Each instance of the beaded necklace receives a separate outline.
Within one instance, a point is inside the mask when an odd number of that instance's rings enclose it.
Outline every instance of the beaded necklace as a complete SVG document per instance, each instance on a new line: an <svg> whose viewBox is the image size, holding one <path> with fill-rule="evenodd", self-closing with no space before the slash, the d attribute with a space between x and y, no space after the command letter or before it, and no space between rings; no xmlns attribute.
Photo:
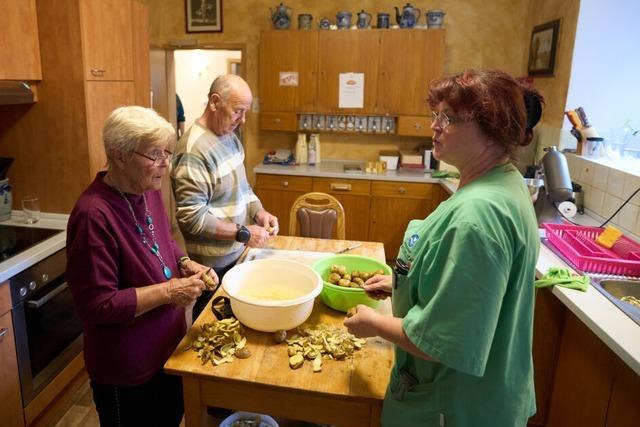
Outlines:
<svg viewBox="0 0 640 427"><path fill-rule="evenodd" d="M153 222L151 214L148 208L145 193L142 194L145 207L145 214L147 227L150 233L153 245L149 244L145 231L139 223L136 217L131 203L120 189L116 187L116 189L123 198L126 201L135 224L135 228L138 234L140 235L142 243L158 258L163 268L163 273L166 279L170 279L172 276L172 271L166 264L159 250L159 245L156 240Z"/></svg>

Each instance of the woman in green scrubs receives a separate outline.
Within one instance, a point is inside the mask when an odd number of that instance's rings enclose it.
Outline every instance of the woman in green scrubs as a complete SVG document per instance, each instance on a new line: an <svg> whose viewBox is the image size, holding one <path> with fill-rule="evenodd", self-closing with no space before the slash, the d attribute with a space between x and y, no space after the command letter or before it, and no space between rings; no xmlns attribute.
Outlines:
<svg viewBox="0 0 640 427"><path fill-rule="evenodd" d="M537 222L530 197L521 173L509 162L516 148L528 144L540 115L542 98L535 89L523 86L507 74L495 71L469 70L433 83L428 98L433 114L433 156L460 169L459 189L425 219L410 221L398 255L393 277L377 276L365 283L365 289L373 296L392 295L393 316L385 316L365 306L358 306L357 313L343 323L358 337L379 336L396 344L395 362L383 406L382 421L383 426L474 426L506 427L523 426L535 411L532 356L532 335L535 267L539 248Z"/></svg>

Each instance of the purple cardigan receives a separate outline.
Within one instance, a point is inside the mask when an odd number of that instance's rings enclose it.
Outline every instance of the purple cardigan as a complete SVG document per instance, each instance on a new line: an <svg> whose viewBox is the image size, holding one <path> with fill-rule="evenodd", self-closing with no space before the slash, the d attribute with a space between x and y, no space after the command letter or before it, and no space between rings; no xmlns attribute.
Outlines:
<svg viewBox="0 0 640 427"><path fill-rule="evenodd" d="M101 384L126 386L143 384L159 371L186 332L184 309L168 305L160 306L136 318L135 311L137 302L134 288L166 281L159 261L142 242L135 229L135 225L127 204L119 193L101 181L105 173L99 173L93 182L78 199L69 219L67 231L67 280L75 302L76 310L83 322L85 364L91 379ZM184 254L172 238L160 191L150 191L145 193L155 228L155 234L162 256L175 277L180 277L177 261ZM144 204L142 195L127 195L139 223L145 228Z"/></svg>

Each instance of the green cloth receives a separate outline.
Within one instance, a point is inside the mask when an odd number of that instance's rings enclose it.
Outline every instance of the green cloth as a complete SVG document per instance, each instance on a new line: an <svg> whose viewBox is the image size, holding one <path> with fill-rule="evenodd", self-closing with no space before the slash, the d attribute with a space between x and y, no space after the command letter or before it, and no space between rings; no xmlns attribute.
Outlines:
<svg viewBox="0 0 640 427"><path fill-rule="evenodd" d="M412 264L407 276L397 275L392 300L394 316L402 318L402 327L411 342L435 360L431 361L419 359L397 347L395 361L383 407L382 426L439 426L442 419L447 427L462 426L486 427L525 426L529 417L535 412L532 353L533 320L535 267L539 248L539 240L535 213L521 174L511 164L498 166L459 190L443 203L426 219L410 221L398 257ZM407 372L418 381L398 400L403 372Z"/></svg>
<svg viewBox="0 0 640 427"><path fill-rule="evenodd" d="M555 285L586 292L591 280L586 276L578 276L572 275L570 271L566 268L556 267L551 267L540 279L535 281L535 287L538 288L554 286Z"/></svg>
<svg viewBox="0 0 640 427"><path fill-rule="evenodd" d="M443 170L445 171L435 171L431 173L432 178L459 178L460 174L457 172L449 171Z"/></svg>

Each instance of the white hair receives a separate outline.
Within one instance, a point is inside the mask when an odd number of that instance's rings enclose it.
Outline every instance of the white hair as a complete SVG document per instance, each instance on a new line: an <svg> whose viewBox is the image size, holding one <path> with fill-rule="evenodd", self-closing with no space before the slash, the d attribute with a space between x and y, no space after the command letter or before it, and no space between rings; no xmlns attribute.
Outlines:
<svg viewBox="0 0 640 427"><path fill-rule="evenodd" d="M151 109L138 106L126 106L118 108L110 113L105 122L103 129L103 142L108 162L112 161L111 154L116 150L125 155L131 155L139 147L141 143L159 141L169 144L176 140L176 132L172 125L166 120Z"/></svg>

